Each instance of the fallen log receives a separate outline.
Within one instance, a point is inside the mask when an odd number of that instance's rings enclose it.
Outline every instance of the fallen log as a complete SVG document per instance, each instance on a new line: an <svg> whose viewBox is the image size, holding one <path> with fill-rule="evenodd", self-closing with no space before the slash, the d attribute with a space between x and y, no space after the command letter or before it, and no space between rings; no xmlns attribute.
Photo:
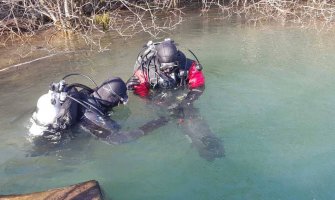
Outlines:
<svg viewBox="0 0 335 200"><path fill-rule="evenodd" d="M94 180L89 181L72 185L65 187L52 189L45 191L26 194L0 195L0 200L57 200L101 200L103 199L101 191L98 182Z"/></svg>

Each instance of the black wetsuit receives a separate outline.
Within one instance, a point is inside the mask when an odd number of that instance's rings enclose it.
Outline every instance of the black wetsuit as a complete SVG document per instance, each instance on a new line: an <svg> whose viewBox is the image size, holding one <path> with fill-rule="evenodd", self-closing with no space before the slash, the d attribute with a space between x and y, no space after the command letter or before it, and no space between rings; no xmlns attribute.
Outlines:
<svg viewBox="0 0 335 200"><path fill-rule="evenodd" d="M64 84L60 88L58 83L52 85L51 91L52 90L56 99L52 100L51 105L53 101L60 102L60 108L55 120L54 123L45 126L41 124L39 125L47 128L47 130L43 132L43 136L51 137L54 135L62 135L61 133L78 123L87 131L98 138L111 144L119 144L129 142L148 134L153 130L167 123L167 119L161 118L155 119L134 130L126 131L122 131L120 125L108 116L108 111L119 104L127 100L127 89L125 84L119 77L108 79L99 86L94 89L78 83L68 85ZM63 102L60 101L62 93L65 98Z"/></svg>
<svg viewBox="0 0 335 200"><path fill-rule="evenodd" d="M80 125L90 133L100 139L110 144L120 144L130 142L135 140L142 136L147 135L155 129L166 124L168 122L166 118L161 117L157 119L152 120L148 122L142 126L134 130L126 131L121 130L121 126L115 121L108 116L108 112L112 107L105 106L93 97L92 93L86 90L83 90L79 92L80 99L84 102L90 102L88 103L96 108L88 108L80 105L79 116L79 121Z"/></svg>
<svg viewBox="0 0 335 200"><path fill-rule="evenodd" d="M224 149L222 141L212 132L207 122L203 118L200 113L198 109L194 107L193 103L200 97L205 87L202 87L187 93L186 94L184 89L170 90L157 90L152 93L150 97L152 103L161 107L168 110L171 119L177 120L177 122L187 137L191 140L192 144L197 150L200 156L207 160L212 161L216 158L223 157L224 155Z"/></svg>

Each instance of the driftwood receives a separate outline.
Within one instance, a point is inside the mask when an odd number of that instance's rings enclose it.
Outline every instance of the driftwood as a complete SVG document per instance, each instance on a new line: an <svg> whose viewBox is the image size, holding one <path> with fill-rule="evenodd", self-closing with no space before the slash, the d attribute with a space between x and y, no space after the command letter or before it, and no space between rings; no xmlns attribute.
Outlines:
<svg viewBox="0 0 335 200"><path fill-rule="evenodd" d="M27 194L20 194L4 195L0 195L0 200L57 200L101 200L103 199L101 191L98 182L94 180L89 181L72 185L65 187L47 190L47 191L31 193Z"/></svg>

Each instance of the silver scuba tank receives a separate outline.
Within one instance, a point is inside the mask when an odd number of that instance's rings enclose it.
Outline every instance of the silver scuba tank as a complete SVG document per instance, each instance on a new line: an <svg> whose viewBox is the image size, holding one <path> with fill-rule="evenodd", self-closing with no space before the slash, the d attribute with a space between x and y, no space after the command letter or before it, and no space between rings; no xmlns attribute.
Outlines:
<svg viewBox="0 0 335 200"><path fill-rule="evenodd" d="M65 83L64 79L61 82L57 83L52 83L48 92L40 97L37 102L37 106L36 110L33 114L31 119L32 125L29 130L30 135L35 136L40 136L51 127L56 123L57 117L61 109L62 104L65 100L67 94L63 91Z"/></svg>

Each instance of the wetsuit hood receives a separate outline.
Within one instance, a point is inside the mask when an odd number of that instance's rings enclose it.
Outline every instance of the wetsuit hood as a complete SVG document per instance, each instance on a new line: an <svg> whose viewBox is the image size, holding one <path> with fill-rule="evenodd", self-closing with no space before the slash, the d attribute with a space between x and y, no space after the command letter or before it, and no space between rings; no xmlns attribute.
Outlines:
<svg viewBox="0 0 335 200"><path fill-rule="evenodd" d="M128 99L126 84L125 83L121 78L117 77L112 77L102 83L98 88L96 88L94 93L93 94L94 98L95 98L105 107L111 108L116 106L120 103L126 103Z"/></svg>
<svg viewBox="0 0 335 200"><path fill-rule="evenodd" d="M157 57L160 64L160 68L163 72L166 69L173 68L178 65L177 64L176 62L177 60L177 55L178 51L176 47L176 46L172 40L166 40L162 42L156 47L157 53Z"/></svg>

